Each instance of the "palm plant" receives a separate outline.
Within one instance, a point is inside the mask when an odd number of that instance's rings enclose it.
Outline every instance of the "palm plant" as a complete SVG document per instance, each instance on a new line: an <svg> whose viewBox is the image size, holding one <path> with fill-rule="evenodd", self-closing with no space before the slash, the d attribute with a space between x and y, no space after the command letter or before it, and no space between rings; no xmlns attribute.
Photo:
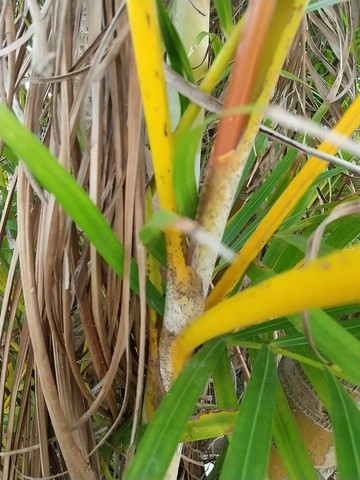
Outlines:
<svg viewBox="0 0 360 480"><path fill-rule="evenodd" d="M208 478L317 479L317 471L346 480L360 477L358 454L360 433L358 408L360 279L359 272L359 146L349 140L359 126L360 97L358 93L358 3L348 2L292 0L181 2L138 0L98 2L62 2L4 1L0 15L1 60L0 91L0 136L2 140L0 289L2 476L7 479L29 477L153 479L198 478L205 475L204 462L213 465ZM188 3L188 14L205 19L205 23L190 22L192 40L201 53L204 68L197 71L185 41L186 26L177 24L176 8ZM210 454L210 441L223 437L220 447ZM298 124L298 117L309 116L313 121ZM169 119L174 106L179 112L178 119ZM166 83L177 93L167 96Z"/></svg>

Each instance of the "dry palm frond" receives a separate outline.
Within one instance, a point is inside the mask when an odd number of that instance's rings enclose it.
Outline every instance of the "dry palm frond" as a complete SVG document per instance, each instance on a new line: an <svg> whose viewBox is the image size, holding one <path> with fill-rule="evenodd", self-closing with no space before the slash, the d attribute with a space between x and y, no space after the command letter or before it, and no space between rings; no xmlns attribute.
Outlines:
<svg viewBox="0 0 360 480"><path fill-rule="evenodd" d="M138 298L129 291L129 258L134 255L144 276L145 261L134 232L143 222L144 163L145 155L144 128L124 2L109 2L46 2L41 8L37 2L3 2L0 19L1 59L0 96L49 148L63 166L73 174L105 216L125 248L125 272L123 281L105 264L91 245L51 196L41 190L22 165L18 168L16 189L18 221L16 245L14 249L1 311L2 365L0 388L2 410L3 473L8 479L20 476L44 477L66 472L60 478L101 478L97 446L111 426L133 415L136 393L138 413L144 365L145 314L144 285ZM3 211L2 223L4 230L11 208Z"/></svg>

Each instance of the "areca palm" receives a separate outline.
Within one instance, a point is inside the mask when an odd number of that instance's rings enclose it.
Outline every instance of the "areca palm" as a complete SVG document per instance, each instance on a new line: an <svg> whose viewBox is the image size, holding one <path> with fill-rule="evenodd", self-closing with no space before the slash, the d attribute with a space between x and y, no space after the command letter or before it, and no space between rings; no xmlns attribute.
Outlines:
<svg viewBox="0 0 360 480"><path fill-rule="evenodd" d="M321 2L291 1L213 2L211 14L216 26L212 32L197 31L194 47L211 40L203 55L211 64L196 76L175 22L160 1L96 2L3 2L0 21L2 67L0 129L3 146L3 201L1 225L2 371L0 379L4 478L45 477L63 473L63 478L177 478L182 444L195 463L182 462L182 476L201 475L206 457L204 442L196 455L189 442L231 435L210 459L222 478L263 478L269 466L270 478L280 478L279 455L289 478L316 478L314 466L333 470L336 463L340 479L359 473L356 444L358 411L347 391L360 383L357 366L359 355L357 333L360 292L358 269L359 247L357 171L356 146L342 147L343 166L329 167L322 155L332 162L342 140L328 134L315 152L308 149L318 145L312 138L288 125L276 109L267 108L271 100L293 114L306 115L349 138L358 127L360 98L357 94L356 20L359 6L353 1L321 8ZM326 408L335 431L327 439L331 451L335 437L336 459L324 466L315 455L306 433L311 428L318 446L329 425ZM297 370L322 415L318 417L298 395L290 377ZM172 102L180 111L177 125L169 119ZM201 137L202 141L201 169L195 168ZM168 83L177 94L167 97L164 71ZM188 11L202 12L193 0ZM164 51L172 68L163 66ZM277 381L276 367L281 355L280 374ZM288 404L298 411L294 419Z"/></svg>

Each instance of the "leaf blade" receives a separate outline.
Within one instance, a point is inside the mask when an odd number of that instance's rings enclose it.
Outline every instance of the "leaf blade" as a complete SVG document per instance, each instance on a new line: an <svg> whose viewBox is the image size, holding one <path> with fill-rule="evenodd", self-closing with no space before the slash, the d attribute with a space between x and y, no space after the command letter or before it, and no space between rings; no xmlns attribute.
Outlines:
<svg viewBox="0 0 360 480"><path fill-rule="evenodd" d="M58 202L84 232L100 254L119 276L123 277L123 263L124 251L123 247L101 213L86 193L75 180L60 164L29 130L25 128L7 108L0 106L0 136L14 152L27 166L37 181L47 190L54 195ZM163 313L164 303L163 298L152 284L147 282L147 298L150 305L159 313ZM138 275L136 263L132 260L131 265L130 284L133 291L138 294Z"/></svg>
<svg viewBox="0 0 360 480"><path fill-rule="evenodd" d="M217 360L223 349L224 339L219 339L206 345L194 355L187 366L174 383L162 401L152 420L146 430L129 470L125 476L126 480L152 480L156 478L163 478L177 446L181 439L181 435L205 384Z"/></svg>
<svg viewBox="0 0 360 480"><path fill-rule="evenodd" d="M288 315L309 308L321 308L360 301L360 277L358 273L358 267L360 255L360 244L351 249L335 253L311 262L301 270L292 270L278 275L243 291L208 310L201 316L196 319L177 336L172 348L173 361L176 370L180 371L188 356L192 350L205 341L233 330L261 323L272 318ZM246 316L240 314L246 311ZM222 323L217 320L223 318Z"/></svg>
<svg viewBox="0 0 360 480"><path fill-rule="evenodd" d="M277 388L276 410L273 427L273 433L277 448L280 456L290 480L304 480L302 479L315 480L318 478L304 444L282 388L278 380ZM276 471L277 457L274 451L272 451L270 461L270 468Z"/></svg>
<svg viewBox="0 0 360 480"><path fill-rule="evenodd" d="M329 404L328 406L333 426L337 464L337 479L344 480L360 478L360 459L359 455L360 445L360 413L354 402L346 392L339 382L329 370L325 370L325 374L329 393Z"/></svg>
<svg viewBox="0 0 360 480"><path fill-rule="evenodd" d="M155 0L127 0L127 7L140 88L152 155L153 164L160 206L165 209L176 213L176 204L172 185L173 171L173 139L163 66L160 30ZM187 278L187 271L182 246L181 234L172 228L165 231L168 261L173 268L174 273L182 279ZM144 45L148 46L144 50Z"/></svg>
<svg viewBox="0 0 360 480"><path fill-rule="evenodd" d="M228 480L245 480L251 478L255 480L263 480L266 476L270 450L272 425L276 398L276 370L275 357L268 348L263 347L258 356L240 407L239 414L236 421L220 478Z"/></svg>
<svg viewBox="0 0 360 480"><path fill-rule="evenodd" d="M318 348L328 357L331 362L345 374L352 383L360 385L360 373L359 369L360 361L360 342L340 324L324 311L320 310L312 310L310 313L310 331ZM346 355L343 354L346 350Z"/></svg>

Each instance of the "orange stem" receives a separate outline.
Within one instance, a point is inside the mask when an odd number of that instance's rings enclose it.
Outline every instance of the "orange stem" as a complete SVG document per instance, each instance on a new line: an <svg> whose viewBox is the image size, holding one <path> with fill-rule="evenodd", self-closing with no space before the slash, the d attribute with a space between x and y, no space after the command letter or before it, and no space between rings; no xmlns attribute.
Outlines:
<svg viewBox="0 0 360 480"><path fill-rule="evenodd" d="M225 99L224 108L226 109L249 104L254 98L254 91L253 93L254 82L264 45L269 27L276 7L276 0L253 0L250 1L245 20L242 34L237 51L231 76ZM214 147L213 157L217 157L223 155L236 148L249 116L246 114L238 114L234 115L227 115L222 118L219 124L217 136Z"/></svg>

